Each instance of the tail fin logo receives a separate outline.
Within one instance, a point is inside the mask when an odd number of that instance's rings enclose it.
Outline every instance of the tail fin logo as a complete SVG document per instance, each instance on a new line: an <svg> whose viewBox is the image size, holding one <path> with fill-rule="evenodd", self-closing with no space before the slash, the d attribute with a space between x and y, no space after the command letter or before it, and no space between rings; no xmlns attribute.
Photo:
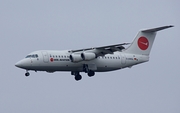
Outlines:
<svg viewBox="0 0 180 113"><path fill-rule="evenodd" d="M147 38L142 36L142 37L139 38L137 44L138 42L138 47L142 50L146 50L149 46L149 42Z"/></svg>

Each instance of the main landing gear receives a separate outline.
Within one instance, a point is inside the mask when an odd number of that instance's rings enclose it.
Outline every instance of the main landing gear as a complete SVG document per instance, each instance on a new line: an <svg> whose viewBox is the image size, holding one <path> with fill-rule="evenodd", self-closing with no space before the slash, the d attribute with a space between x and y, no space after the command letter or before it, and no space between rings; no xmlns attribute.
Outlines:
<svg viewBox="0 0 180 113"><path fill-rule="evenodd" d="M95 72L89 69L87 64L84 64L83 67L84 72L87 73L88 76L91 77L95 75Z"/></svg>
<svg viewBox="0 0 180 113"><path fill-rule="evenodd" d="M95 75L95 72L91 70L90 69L88 73L87 73L89 77L91 77Z"/></svg>
<svg viewBox="0 0 180 113"><path fill-rule="evenodd" d="M74 75L75 76L75 80L78 81L82 79L82 77L79 72L73 72L72 70L71 75Z"/></svg>
<svg viewBox="0 0 180 113"><path fill-rule="evenodd" d="M95 72L89 69L87 64L84 64L83 66L83 70L86 74L87 73L88 76L91 77L95 75ZM80 72L76 71L72 71L71 74L72 76L73 74L75 76L75 80L78 81L82 79L82 75L81 77Z"/></svg>

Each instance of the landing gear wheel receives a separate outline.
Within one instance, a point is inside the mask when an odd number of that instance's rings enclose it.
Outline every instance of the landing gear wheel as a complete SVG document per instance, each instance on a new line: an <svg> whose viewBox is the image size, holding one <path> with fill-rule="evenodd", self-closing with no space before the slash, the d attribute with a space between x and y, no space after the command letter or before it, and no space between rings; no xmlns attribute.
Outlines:
<svg viewBox="0 0 180 113"><path fill-rule="evenodd" d="M95 75L95 72L91 70L88 72L88 76L91 77Z"/></svg>
<svg viewBox="0 0 180 113"><path fill-rule="evenodd" d="M75 78L76 81L78 81L82 79L82 76L80 75L76 75Z"/></svg>
<svg viewBox="0 0 180 113"><path fill-rule="evenodd" d="M31 73L27 72L26 71L25 76L29 76L30 74Z"/></svg>

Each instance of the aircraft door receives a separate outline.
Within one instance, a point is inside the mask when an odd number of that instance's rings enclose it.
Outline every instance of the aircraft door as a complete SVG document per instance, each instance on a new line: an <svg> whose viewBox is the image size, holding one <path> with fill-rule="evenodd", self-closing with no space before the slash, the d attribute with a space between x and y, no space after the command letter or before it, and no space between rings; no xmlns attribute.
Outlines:
<svg viewBox="0 0 180 113"><path fill-rule="evenodd" d="M46 63L48 63L49 59L48 53L45 51L42 52L43 57L43 61Z"/></svg>
<svg viewBox="0 0 180 113"><path fill-rule="evenodd" d="M121 54L121 62L122 64L126 64L126 58L125 54Z"/></svg>

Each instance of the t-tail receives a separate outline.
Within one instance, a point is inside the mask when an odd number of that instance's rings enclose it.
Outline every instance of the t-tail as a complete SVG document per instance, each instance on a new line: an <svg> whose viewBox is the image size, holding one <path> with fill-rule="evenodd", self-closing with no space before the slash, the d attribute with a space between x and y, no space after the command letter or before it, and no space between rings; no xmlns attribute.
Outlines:
<svg viewBox="0 0 180 113"><path fill-rule="evenodd" d="M124 49L124 52L129 53L144 55L150 56L149 55L151 50L156 34L157 30L158 31L172 27L174 26L171 25L169 26L167 26L159 27L151 29L143 30L139 31L133 42L131 44L125 51Z"/></svg>

